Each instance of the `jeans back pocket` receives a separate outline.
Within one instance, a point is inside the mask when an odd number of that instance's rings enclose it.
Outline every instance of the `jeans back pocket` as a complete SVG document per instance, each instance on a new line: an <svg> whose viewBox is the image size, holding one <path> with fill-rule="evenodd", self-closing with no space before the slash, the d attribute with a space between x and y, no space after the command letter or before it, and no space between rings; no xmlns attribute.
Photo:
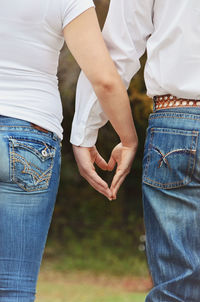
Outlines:
<svg viewBox="0 0 200 302"><path fill-rule="evenodd" d="M35 139L21 138L13 137L9 137L10 157L10 170L11 180L24 190L27 191L35 191L47 189L49 184L52 172L54 161L56 151L54 147L42 141Z"/></svg>
<svg viewBox="0 0 200 302"><path fill-rule="evenodd" d="M142 175L143 182L149 185L160 188L167 189L175 188L183 186L190 182L194 171L196 154L198 133L197 131L183 130L179 129L163 128L149 128L147 134L147 140L148 144L145 144L145 148L147 148L144 153L143 164L143 177Z"/></svg>

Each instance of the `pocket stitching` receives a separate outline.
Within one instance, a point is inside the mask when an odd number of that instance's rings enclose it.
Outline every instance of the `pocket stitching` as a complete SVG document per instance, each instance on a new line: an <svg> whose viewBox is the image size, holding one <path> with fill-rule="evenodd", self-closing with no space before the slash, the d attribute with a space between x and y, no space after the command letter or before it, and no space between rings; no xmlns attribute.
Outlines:
<svg viewBox="0 0 200 302"><path fill-rule="evenodd" d="M186 115L190 114L191 116L195 116L195 114L187 113L177 113L173 112L169 113L170 112L166 113L157 112L155 113L156 112L149 114L149 121L155 119L165 118L180 119L193 120L197 121L195 120L200 120L200 118L199 117L195 118L182 116L177 116L180 115Z"/></svg>
<svg viewBox="0 0 200 302"><path fill-rule="evenodd" d="M42 174L42 170L33 164L31 164L37 168L37 169L41 171L41 176L35 171L30 167L30 170L29 167L30 165L29 164L25 158L21 155L18 154L14 152L12 152L12 155L14 159L15 157L14 162L18 162L23 164L24 165L24 169L23 169L22 173L28 173L25 170L27 166L28 171L29 170L33 172L29 174L33 175L31 174L36 174L38 176L38 180L40 179L44 180L45 178L48 179L48 177L44 177L43 178L44 174L43 172ZM52 167L52 164L45 172L46 175ZM35 185L36 185L40 182L38 181ZM22 160L19 159L22 158ZM15 180L17 181L16 178ZM34 175L33 176L34 178Z"/></svg>
<svg viewBox="0 0 200 302"><path fill-rule="evenodd" d="M192 174L193 176L196 160L196 155L198 136L198 131L191 131L192 134L186 133L181 133L181 131L185 131L185 130L175 129L175 131L159 131L155 128L151 128L151 136L148 148L148 156L144 172L143 182L151 186L166 189L176 188L181 187L191 182ZM188 162L187 174L182 181L178 181L169 183L161 183L154 180L146 176L149 168L150 158L150 153L149 151L153 148L152 143L153 137L155 132L159 133L161 132L164 133L177 133L180 135L192 136L192 140L191 144L190 155ZM194 140L195 138L195 149L193 149ZM186 180L189 176L189 180L187 182ZM191 170L190 175L189 172L190 168ZM149 180L149 182L144 180Z"/></svg>
<svg viewBox="0 0 200 302"><path fill-rule="evenodd" d="M46 171L49 171L49 175L41 180L40 181L43 181L44 179L44 184L42 185L38 185L39 182L36 184L32 185L27 188L26 188L25 184L21 183L16 179L16 175L15 164L17 162L19 162L24 165L24 169L25 169L25 165L22 161L18 160L15 159L18 157L22 157L27 164L28 165L29 165L25 158L22 156L14 152L15 147L14 144L12 140L17 138L9 137L9 144L11 149L10 156L10 168L12 172L10 173L11 177L11 180L15 183L25 191L29 192L38 191L41 189L44 190L48 188L49 182L47 181L50 181L52 173L52 170L54 163L53 159L55 155L55 149L53 146L52 148L54 151L54 156L51 156L47 157L51 159L51 163L50 166L45 172L46 174ZM31 140L23 139L23 141L32 142L36 142L41 144L41 142L36 140ZM39 152L33 148L30 147L24 146L27 149L31 149L38 152L36 153L39 154ZM19 146L20 146L24 144L19 143L21 144L16 144ZM37 172L33 170L33 172L37 174ZM29 174L33 177L34 178L33 174ZM39 170L41 170L40 167ZM39 178L41 178L40 175ZM46 182L45 180L46 178Z"/></svg>
<svg viewBox="0 0 200 302"><path fill-rule="evenodd" d="M18 141L21 139L17 139L16 144L15 146L13 143L14 147L18 146L21 147L21 146L32 151L38 155L42 161L44 161L49 158L54 156L55 154L55 149L54 147L50 147L52 148L54 152L50 153L49 154L47 157L42 156L38 150L33 148L34 147L24 145L23 143L19 142ZM41 141L36 140L32 140L24 139L22 140L28 142L32 143L36 143L41 144ZM45 147L46 147L45 145L49 146L47 145L49 144L44 144L43 142L44 146ZM10 137L10 139L14 139L11 137ZM16 140L16 139L15 137L14 140Z"/></svg>

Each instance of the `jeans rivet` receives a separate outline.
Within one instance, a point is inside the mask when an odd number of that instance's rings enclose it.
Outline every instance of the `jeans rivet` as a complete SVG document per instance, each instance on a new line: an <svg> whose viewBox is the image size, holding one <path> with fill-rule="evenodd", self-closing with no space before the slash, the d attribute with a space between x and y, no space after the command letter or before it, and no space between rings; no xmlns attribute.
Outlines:
<svg viewBox="0 0 200 302"><path fill-rule="evenodd" d="M46 150L42 150L42 152L41 152L44 157L46 157L48 154Z"/></svg>

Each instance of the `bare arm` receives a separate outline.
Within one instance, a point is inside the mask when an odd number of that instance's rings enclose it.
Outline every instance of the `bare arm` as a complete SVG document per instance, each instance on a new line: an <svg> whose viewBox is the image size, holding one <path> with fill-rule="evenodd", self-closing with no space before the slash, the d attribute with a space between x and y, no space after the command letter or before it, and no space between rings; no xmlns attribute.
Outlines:
<svg viewBox="0 0 200 302"><path fill-rule="evenodd" d="M153 16L154 0L116 0L110 0L109 10L102 33L105 42L109 52L127 89L131 79L140 68L140 62L139 60L145 50L147 41L154 29L153 20ZM81 72L77 85L75 113L73 120L70 140L73 145L90 147L95 145L98 134L98 130L106 124L108 120L108 118L103 110L101 105L97 98L91 85L83 72Z"/></svg>
<svg viewBox="0 0 200 302"><path fill-rule="evenodd" d="M110 199L116 198L116 194L121 184L124 180L126 176L130 171L132 162L136 152L138 141L131 111L129 99L125 87L109 54L102 36L97 18L96 13L94 8L90 8L75 19L70 24L64 28L64 37L69 49L92 85L97 97L101 104L103 109L120 138L121 142L113 152L113 155L107 167L108 170L112 170L117 162L118 168L110 190L107 185L96 173L93 163L96 162L102 169L106 169L106 163L99 155L95 147L87 148L73 146L75 156L79 169L81 175L97 190L106 196Z"/></svg>
<svg viewBox="0 0 200 302"><path fill-rule="evenodd" d="M139 59L145 51L147 41L154 29L153 20L153 14L154 0L146 0L142 1L138 0L110 0L110 5L103 31L103 37L110 54L127 89L131 79L140 67ZM73 145L74 151L79 153L80 162L83 166L82 154L90 151L96 141L98 133L98 129L104 125L107 121L108 117L105 113L105 109L98 99L94 92L93 88L84 73L82 72L79 78L76 96L76 108L73 121L70 141ZM111 186L112 197L116 198L116 194L124 179L124 171L129 171L131 161L129 157L131 153L119 144L113 149L108 167L110 171L117 161L117 170ZM89 147L84 149L76 146L80 146ZM89 167L85 169L89 172Z"/></svg>
<svg viewBox="0 0 200 302"><path fill-rule="evenodd" d="M128 97L125 87L108 52L100 30L96 14L94 8L90 8L64 28L64 35L67 45L81 68L91 83L97 96L101 103L103 109L120 138L123 145L128 146L137 145L137 137L134 125Z"/></svg>

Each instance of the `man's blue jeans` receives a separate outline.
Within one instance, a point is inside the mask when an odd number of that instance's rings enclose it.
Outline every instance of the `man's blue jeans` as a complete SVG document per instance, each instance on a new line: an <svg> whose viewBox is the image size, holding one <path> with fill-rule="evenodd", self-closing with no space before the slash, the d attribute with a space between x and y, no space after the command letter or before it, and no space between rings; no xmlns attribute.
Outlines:
<svg viewBox="0 0 200 302"><path fill-rule="evenodd" d="M200 108L172 108L159 110L150 114L146 138L143 162L143 201L146 235L146 249L148 261L154 284L154 288L150 292L145 302L200 302Z"/></svg>
<svg viewBox="0 0 200 302"><path fill-rule="evenodd" d="M8 117L0 116L0 302L33 302L35 299L35 292L37 279L43 253L55 203L59 180L61 158L60 153L61 146L60 140L56 135L50 132L47 133L34 129L29 122L24 121Z"/></svg>

